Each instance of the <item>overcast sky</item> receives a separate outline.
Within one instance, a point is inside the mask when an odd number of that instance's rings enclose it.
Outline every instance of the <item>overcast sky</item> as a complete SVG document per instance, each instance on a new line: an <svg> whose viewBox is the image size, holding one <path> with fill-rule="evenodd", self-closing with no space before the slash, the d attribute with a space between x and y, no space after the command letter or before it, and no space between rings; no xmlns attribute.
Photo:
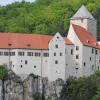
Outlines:
<svg viewBox="0 0 100 100"><path fill-rule="evenodd" d="M20 1L19 2L23 0L0 0L0 5L4 5L9 4L16 1ZM32 2L36 0L24 0L27 1Z"/></svg>

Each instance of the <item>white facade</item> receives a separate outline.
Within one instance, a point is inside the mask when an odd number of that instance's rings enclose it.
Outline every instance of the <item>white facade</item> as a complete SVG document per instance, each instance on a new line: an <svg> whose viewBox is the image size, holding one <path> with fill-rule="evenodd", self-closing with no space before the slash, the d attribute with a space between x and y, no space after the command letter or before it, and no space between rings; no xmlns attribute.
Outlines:
<svg viewBox="0 0 100 100"><path fill-rule="evenodd" d="M31 73L44 77L48 77L49 81L54 81L59 78L66 80L68 77L73 76L79 77L82 76L87 76L91 74L96 70L99 70L100 68L100 45L98 44L98 47L97 47L93 45L98 43L96 42L95 43L91 40L88 39L90 39L89 35L88 35L86 40L83 40L89 45L85 45L83 41L81 41L81 38L84 37L85 34L84 33L83 35L80 39L76 32L76 31L73 26L73 24L78 26L82 26L78 29L84 31L84 29L81 29L82 27L86 29L86 31L92 32L90 33L86 33L86 34L90 34L92 33L95 37L93 37L93 39L96 38L96 20L86 11L83 11L83 14L84 12L86 16L85 17L81 15L81 20L79 14L81 13L76 14L71 20L70 22L70 26L67 38L73 43L69 44L68 41L66 44L66 40L58 33L48 42L48 49L30 49L32 48L27 49L23 48L24 49L19 49L9 48L11 49L5 48L3 49L2 47L0 50L0 65L7 65L9 69L10 68L18 75L23 78L25 78ZM77 16L79 16L79 18L77 17L77 19L72 19L76 17ZM82 9L85 10L82 7L80 10ZM9 52L11 52L11 53L9 56ZM90 42L92 41L93 43Z"/></svg>

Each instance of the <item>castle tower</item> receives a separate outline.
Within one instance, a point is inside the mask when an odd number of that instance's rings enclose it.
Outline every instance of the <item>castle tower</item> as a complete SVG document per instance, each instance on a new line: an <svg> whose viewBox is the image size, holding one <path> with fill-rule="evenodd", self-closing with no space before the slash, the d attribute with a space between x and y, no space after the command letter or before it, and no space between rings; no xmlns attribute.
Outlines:
<svg viewBox="0 0 100 100"><path fill-rule="evenodd" d="M70 23L73 24L74 24L84 27L87 31L91 32L93 36L97 37L97 23L95 19L91 14L86 8L84 5L82 6L81 7L71 19Z"/></svg>

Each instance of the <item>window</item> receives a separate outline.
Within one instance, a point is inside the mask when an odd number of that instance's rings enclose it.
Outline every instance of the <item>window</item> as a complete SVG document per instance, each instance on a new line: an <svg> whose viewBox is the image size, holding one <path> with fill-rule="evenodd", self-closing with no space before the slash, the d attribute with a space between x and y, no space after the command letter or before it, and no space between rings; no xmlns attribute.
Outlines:
<svg viewBox="0 0 100 100"><path fill-rule="evenodd" d="M18 56L24 56L24 52L18 52Z"/></svg>
<svg viewBox="0 0 100 100"><path fill-rule="evenodd" d="M56 43L55 48L58 48L58 45Z"/></svg>
<svg viewBox="0 0 100 100"><path fill-rule="evenodd" d="M25 62L26 65L28 63L26 59Z"/></svg>
<svg viewBox="0 0 100 100"><path fill-rule="evenodd" d="M57 39L59 39L59 36L57 36Z"/></svg>
<svg viewBox="0 0 100 100"><path fill-rule="evenodd" d="M94 65L92 65L92 70L94 70Z"/></svg>
<svg viewBox="0 0 100 100"><path fill-rule="evenodd" d="M15 56L15 52L12 52L12 56Z"/></svg>
<svg viewBox="0 0 100 100"><path fill-rule="evenodd" d="M20 67L22 68L24 66L21 65Z"/></svg>
<svg viewBox="0 0 100 100"><path fill-rule="evenodd" d="M96 49L95 52L96 56L98 53L98 51Z"/></svg>
<svg viewBox="0 0 100 100"><path fill-rule="evenodd" d="M83 65L86 66L86 65L85 61Z"/></svg>
<svg viewBox="0 0 100 100"><path fill-rule="evenodd" d="M92 47L92 55L94 53L94 49Z"/></svg>
<svg viewBox="0 0 100 100"><path fill-rule="evenodd" d="M56 59L55 64L58 64L58 61Z"/></svg>
<svg viewBox="0 0 100 100"><path fill-rule="evenodd" d="M79 50L79 46L76 46L76 50Z"/></svg>
<svg viewBox="0 0 100 100"><path fill-rule="evenodd" d="M44 57L48 57L50 55L48 53L44 53Z"/></svg>
<svg viewBox="0 0 100 100"><path fill-rule="evenodd" d="M73 55L73 49L71 49L71 55Z"/></svg>
<svg viewBox="0 0 100 100"><path fill-rule="evenodd" d="M35 52L35 56L40 56L41 54L39 52Z"/></svg>
<svg viewBox="0 0 100 100"><path fill-rule="evenodd" d="M2 50L1 52L0 50L0 56L4 55L3 54Z"/></svg>
<svg viewBox="0 0 100 100"><path fill-rule="evenodd" d="M15 56L15 52L4 52L4 56Z"/></svg>
<svg viewBox="0 0 100 100"><path fill-rule="evenodd" d="M83 23L83 19L81 19L81 23Z"/></svg>
<svg viewBox="0 0 100 100"><path fill-rule="evenodd" d="M67 50L66 48L65 51L65 55L67 51Z"/></svg>
<svg viewBox="0 0 100 100"><path fill-rule="evenodd" d="M79 55L76 55L76 59L79 59Z"/></svg>
<svg viewBox="0 0 100 100"><path fill-rule="evenodd" d="M62 53L60 51L60 56L62 56Z"/></svg>
<svg viewBox="0 0 100 100"><path fill-rule="evenodd" d="M54 56L56 56L56 53L54 51Z"/></svg>
<svg viewBox="0 0 100 100"><path fill-rule="evenodd" d="M36 66L33 67L36 68Z"/></svg>
<svg viewBox="0 0 100 100"><path fill-rule="evenodd" d="M9 56L9 52L4 52L4 56Z"/></svg>
<svg viewBox="0 0 100 100"><path fill-rule="evenodd" d="M27 52L27 56L33 56L33 52Z"/></svg>
<svg viewBox="0 0 100 100"><path fill-rule="evenodd" d="M74 68L77 70L78 70L78 68Z"/></svg>
<svg viewBox="0 0 100 100"><path fill-rule="evenodd" d="M90 56L90 60L91 62L91 58Z"/></svg>
<svg viewBox="0 0 100 100"><path fill-rule="evenodd" d="M75 68L76 70L76 75L77 73L79 68Z"/></svg>

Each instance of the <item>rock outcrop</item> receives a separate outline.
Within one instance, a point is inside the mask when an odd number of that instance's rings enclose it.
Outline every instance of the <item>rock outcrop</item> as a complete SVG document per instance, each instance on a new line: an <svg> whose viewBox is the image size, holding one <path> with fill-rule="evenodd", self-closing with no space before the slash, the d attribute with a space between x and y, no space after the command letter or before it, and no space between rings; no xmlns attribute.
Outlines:
<svg viewBox="0 0 100 100"><path fill-rule="evenodd" d="M36 100L37 98L41 98L41 99L42 100L42 98L46 98L44 99L47 100L59 100L59 94L62 88L62 86L64 82L63 80L59 79L53 82L49 82L48 79L49 78L45 78L47 77L41 79L41 77L31 74L24 80L22 82L22 79L16 75L16 74L11 71L9 71L9 74L7 79L5 80L4 85L5 96L5 100ZM0 79L0 100L2 100L2 82Z"/></svg>

